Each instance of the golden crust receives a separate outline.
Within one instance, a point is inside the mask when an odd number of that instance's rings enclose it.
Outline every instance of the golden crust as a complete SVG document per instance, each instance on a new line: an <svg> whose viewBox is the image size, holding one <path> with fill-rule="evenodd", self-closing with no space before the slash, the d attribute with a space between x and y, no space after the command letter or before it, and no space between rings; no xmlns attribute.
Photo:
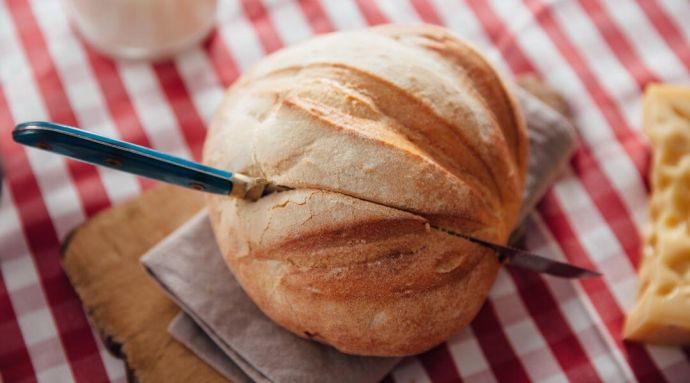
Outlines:
<svg viewBox="0 0 690 383"><path fill-rule="evenodd" d="M247 293L268 316L296 334L328 343L344 352L367 355L405 355L422 352L438 344L471 321L482 304L494 280L499 265L489 251L431 228L438 225L497 242L505 242L517 217L526 168L526 132L518 107L495 70L476 51L441 28L385 26L363 31L325 35L267 57L232 87L211 124L203 159L209 165L264 177L297 190L271 195L254 203L216 196L207 199L216 238L228 264Z"/></svg>

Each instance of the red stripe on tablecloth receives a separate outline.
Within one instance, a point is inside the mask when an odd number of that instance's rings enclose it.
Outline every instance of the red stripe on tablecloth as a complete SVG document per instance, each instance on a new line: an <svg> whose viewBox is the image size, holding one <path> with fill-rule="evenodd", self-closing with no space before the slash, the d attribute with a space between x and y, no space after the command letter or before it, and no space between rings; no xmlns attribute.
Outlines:
<svg viewBox="0 0 690 383"><path fill-rule="evenodd" d="M417 356L418 359L432 382L462 382L458 369L453 358L448 349L447 345L443 343L428 351Z"/></svg>
<svg viewBox="0 0 690 383"><path fill-rule="evenodd" d="M648 82L658 81L658 76L649 68L644 63L638 56L630 43L609 15L607 10L601 4L599 0L580 0L581 5L619 61L626 69L634 79L639 89L642 91Z"/></svg>
<svg viewBox="0 0 690 383"><path fill-rule="evenodd" d="M251 22L253 26L256 30L263 48L266 53L271 53L283 46L283 43L276 28L272 23L265 8L260 0L241 0L241 4L245 15Z"/></svg>
<svg viewBox="0 0 690 383"><path fill-rule="evenodd" d="M88 46L84 44L84 49L90 65L94 72L94 76L98 83L100 88L100 93L104 96L111 120L113 121L123 140L147 147L152 147L149 137L142 125L120 75L113 60L105 57L96 52ZM136 177L142 189L146 189L156 184L153 180L141 177Z"/></svg>
<svg viewBox="0 0 690 383"><path fill-rule="evenodd" d="M643 346L639 344L623 342L621 336L624 319L624 314L608 287L602 278L588 278L580 281L582 285L598 313L603 323L620 349L624 351L629 364L638 380L650 382L662 382L666 380L654 363ZM540 211L542 216L565 255L569 261L591 269L596 269L594 263L590 261L586 251L581 245L577 236L568 222L568 218L553 192L548 192L540 204Z"/></svg>
<svg viewBox="0 0 690 383"><path fill-rule="evenodd" d="M510 274L515 283L517 290L530 314L531 319L535 322L562 369L571 381L597 382L601 381L582 345L565 318L558 303L544 281L542 277L535 273L511 270Z"/></svg>
<svg viewBox="0 0 690 383"><path fill-rule="evenodd" d="M320 3L319 0L298 0L298 3L313 32L320 34L330 32L334 30L333 26L330 20L327 16Z"/></svg>
<svg viewBox="0 0 690 383"><path fill-rule="evenodd" d="M153 65L153 69L157 76L166 97L167 102L173 111L178 124L187 145L195 161L200 161L202 157L202 150L206 132L205 125L192 101L190 94L174 63L171 62L158 63Z"/></svg>
<svg viewBox="0 0 690 383"><path fill-rule="evenodd" d="M36 179L31 170L27 156L23 147L12 142L10 129L1 129L0 134L0 152L6 160L6 181L14 197L14 203L17 208L23 231L40 277L43 290L56 324L59 337L75 378L78 382L88 382L107 381L108 378L89 324L81 307L78 298L60 265L59 241ZM13 126L14 122L9 113L2 113L0 123L4 126ZM0 110L9 108L1 94L0 99Z"/></svg>
<svg viewBox="0 0 690 383"><path fill-rule="evenodd" d="M326 33L334 30L331 21L318 0L298 0L299 6L313 33Z"/></svg>
<svg viewBox="0 0 690 383"><path fill-rule="evenodd" d="M45 40L26 0L8 0L9 9L21 42L34 76L35 82L40 91L48 112L49 117L52 121L69 125L78 126L78 122L71 108L62 83L50 56ZM67 161L68 170L82 202L85 213L90 216L109 206L110 202L103 184L95 167L90 165L74 161Z"/></svg>
<svg viewBox="0 0 690 383"><path fill-rule="evenodd" d="M220 31L217 27L210 37L205 41L204 48L207 54L210 58L211 63L223 87L227 87L236 80L240 73L240 72L236 63L229 51Z"/></svg>
<svg viewBox="0 0 690 383"><path fill-rule="evenodd" d="M516 285L518 292L535 322L561 367L571 380L585 379L592 382L600 380L581 344L564 317L556 300L540 276L530 273L511 272L510 274ZM428 0L412 0L412 5L424 22L438 24L442 24L442 20ZM522 61L528 64L524 67L530 69L529 61Z"/></svg>
<svg viewBox="0 0 690 383"><path fill-rule="evenodd" d="M531 382L520 360L517 356L506 336L491 302L487 300L484 304L472 323L472 328L479 344L484 353L494 375L499 382Z"/></svg>
<svg viewBox="0 0 690 383"><path fill-rule="evenodd" d="M430 4L428 0L409 0L412 6L421 20L425 23L440 25L444 25L443 21L432 4Z"/></svg>
<svg viewBox="0 0 690 383"><path fill-rule="evenodd" d="M642 10L660 35L669 47L679 59L688 71L690 71L690 45L674 20L656 1L646 0L637 0L638 5Z"/></svg>
<svg viewBox="0 0 690 383"><path fill-rule="evenodd" d="M583 184L597 207L620 242L629 258L636 264L639 257L639 235L616 191L599 167L598 163L586 146L580 145L572 161L572 165L577 176ZM659 377L663 381L659 371L645 349L636 345L630 349L620 342L620 328L614 325L607 327L622 350L628 351L633 370L638 377L648 375L650 370L653 377ZM603 322L610 320L612 313L622 325L623 313L603 281L597 280L602 293L594 295L589 294ZM497 28L505 34L510 34L503 24L487 3L473 0L470 4L480 20L485 29L491 28ZM575 258L576 263L593 266L589 256L577 241L577 247L582 251L577 252ZM513 37L508 37L514 48L514 53L521 57L524 64L531 68L536 68L522 52ZM497 46L504 56L505 60L510 64L509 58L503 46ZM498 45L499 35L492 33L488 33L494 43ZM572 233L568 221L563 221L568 230ZM607 111L606 107L599 104L600 111ZM574 241L579 240L573 235L569 240ZM581 78L585 83L589 78ZM560 211L560 216L565 217L564 213Z"/></svg>
<svg viewBox="0 0 690 383"><path fill-rule="evenodd" d="M646 177L647 159L645 147L637 133L630 129L622 115L613 97L607 93L595 74L590 68L586 60L580 53L577 47L566 35L554 16L549 7L538 1L526 0L525 4L532 12L536 21L551 40L569 65L575 72L583 85L587 90L598 107L602 112L612 131L638 170L638 174L643 184L645 184Z"/></svg>
<svg viewBox="0 0 690 383"><path fill-rule="evenodd" d="M356 0L356 3L359 9L367 24L371 26L380 24L384 24L389 22L386 17L381 11L375 3L375 1L369 0Z"/></svg>
<svg viewBox="0 0 690 383"><path fill-rule="evenodd" d="M36 382L35 371L25 343L7 290L1 272L0 275L0 340L2 340L2 349L0 349L0 378L8 382L22 381L31 382ZM0 100L0 114L5 104L3 100ZM0 117L0 122L5 120Z"/></svg>

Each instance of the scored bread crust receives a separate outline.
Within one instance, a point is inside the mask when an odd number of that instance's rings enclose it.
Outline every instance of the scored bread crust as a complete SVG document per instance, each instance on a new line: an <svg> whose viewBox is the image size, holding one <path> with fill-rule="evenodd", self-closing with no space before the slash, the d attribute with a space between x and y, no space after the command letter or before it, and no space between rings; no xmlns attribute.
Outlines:
<svg viewBox="0 0 690 383"><path fill-rule="evenodd" d="M320 36L267 57L231 87L212 122L204 149L204 162L211 166L262 177L295 190L273 194L254 202L209 195L208 206L214 232L224 258L245 291L270 318L300 336L327 343L346 353L387 356L415 354L429 349L464 327L475 316L494 281L499 264L491 251L433 228L443 227L504 244L517 218L526 170L527 145L525 127L519 109L499 75L477 51L442 28L429 26L385 26L365 30Z"/></svg>

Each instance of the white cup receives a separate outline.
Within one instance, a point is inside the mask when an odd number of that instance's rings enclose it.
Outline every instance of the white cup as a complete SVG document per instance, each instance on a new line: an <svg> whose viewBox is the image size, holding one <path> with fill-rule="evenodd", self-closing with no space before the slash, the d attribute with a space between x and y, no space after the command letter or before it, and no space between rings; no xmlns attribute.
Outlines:
<svg viewBox="0 0 690 383"><path fill-rule="evenodd" d="M208 35L215 25L217 0L65 0L72 19L83 38L97 50L107 55L127 59L161 60L170 57L183 50L200 42Z"/></svg>

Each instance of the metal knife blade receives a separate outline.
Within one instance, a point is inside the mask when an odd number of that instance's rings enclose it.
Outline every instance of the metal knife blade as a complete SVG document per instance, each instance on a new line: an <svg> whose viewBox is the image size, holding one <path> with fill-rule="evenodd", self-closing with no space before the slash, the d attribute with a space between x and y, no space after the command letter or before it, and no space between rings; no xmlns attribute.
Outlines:
<svg viewBox="0 0 690 383"><path fill-rule="evenodd" d="M579 278L601 276L601 273L563 262L556 261L527 251L514 248L507 246L500 245L440 227L432 226L432 228L442 231L448 234L456 236L490 249L496 252L500 263L513 265L517 267L528 269L537 272L551 275L563 278Z"/></svg>

